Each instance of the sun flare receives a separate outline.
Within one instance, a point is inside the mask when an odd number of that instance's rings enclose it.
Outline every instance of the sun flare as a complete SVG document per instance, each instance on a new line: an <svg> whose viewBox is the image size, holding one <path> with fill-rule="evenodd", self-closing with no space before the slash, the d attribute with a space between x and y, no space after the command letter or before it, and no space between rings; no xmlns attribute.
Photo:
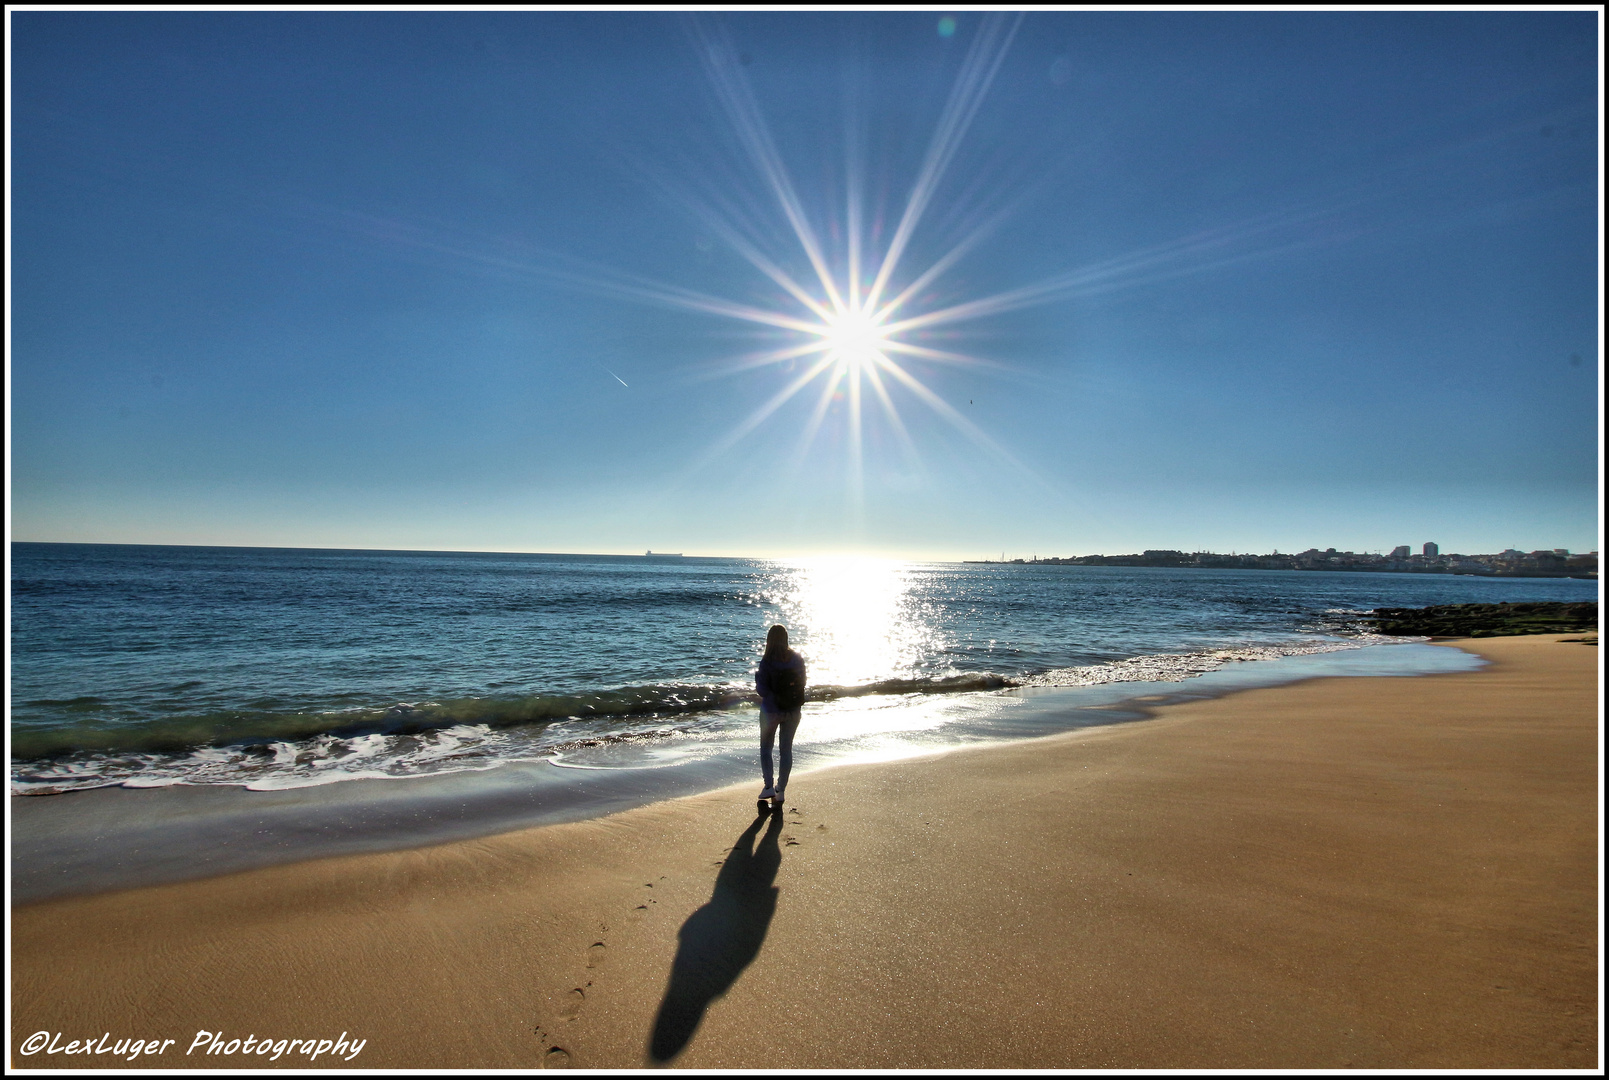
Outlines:
<svg viewBox="0 0 1609 1080"><path fill-rule="evenodd" d="M719 373L729 374L770 367L786 381L693 465L694 470L712 462L815 382L821 382L819 396L803 427L798 447L801 460L830 416L843 420L836 430L846 454L850 494L859 499L864 455L863 427L869 414L880 414L884 425L914 464L919 456L895 398L913 398L982 449L1020 468L1016 461L925 382L932 373L912 367L911 360L966 369L997 365L931 345L933 328L990 314L1003 304L991 298L932 308L930 287L983 239L996 222L984 220L937 259L920 263L909 257L914 234L932 204L941 182L1022 21L1020 15L981 18L901 213L891 218L874 206L869 214L862 195L871 182L859 148L852 146L846 157L840 214L807 210L771 134L735 46L717 25L709 25L700 53L713 88L749 160L798 246L792 257L775 249L773 240L695 196L679 196L721 240L787 295L779 306L760 306L674 287L631 286L631 293L766 328L775 344L725 362ZM1005 308L1020 303L1016 297L1005 297Z"/></svg>
<svg viewBox="0 0 1609 1080"><path fill-rule="evenodd" d="M867 312L850 310L825 320L820 332L829 353L849 366L885 358L882 353L890 346L883 325Z"/></svg>

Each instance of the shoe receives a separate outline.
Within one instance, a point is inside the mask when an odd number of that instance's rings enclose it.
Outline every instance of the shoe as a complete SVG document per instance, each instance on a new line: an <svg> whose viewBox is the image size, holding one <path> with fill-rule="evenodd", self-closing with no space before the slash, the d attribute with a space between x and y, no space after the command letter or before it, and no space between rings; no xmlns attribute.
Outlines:
<svg viewBox="0 0 1609 1080"><path fill-rule="evenodd" d="M778 791L773 794L771 801L773 812L780 811L784 803L784 797L783 792Z"/></svg>
<svg viewBox="0 0 1609 1080"><path fill-rule="evenodd" d="M762 801L775 799L777 796L773 788L768 785L760 794L758 798Z"/></svg>

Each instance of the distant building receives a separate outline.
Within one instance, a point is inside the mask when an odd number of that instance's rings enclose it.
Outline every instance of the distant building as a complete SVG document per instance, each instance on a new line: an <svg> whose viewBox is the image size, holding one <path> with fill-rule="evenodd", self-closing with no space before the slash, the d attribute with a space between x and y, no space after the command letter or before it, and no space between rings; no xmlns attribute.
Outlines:
<svg viewBox="0 0 1609 1080"><path fill-rule="evenodd" d="M1202 551L1186 554L1173 549L1148 549L1142 554L1099 555L1035 558L1032 562L1038 565L1100 566L1137 566L1167 568L1198 567L1202 568L1327 571L1373 571L1515 577L1567 577L1593 579L1597 577L1598 552L1558 555L1559 549L1539 549L1528 554L1511 548L1499 554L1466 555L1440 552L1438 544L1427 543L1424 556L1408 554L1409 546L1399 544L1389 557L1378 554L1312 548L1295 555L1224 554ZM1031 560L1018 559L1010 561L1020 564Z"/></svg>
<svg viewBox="0 0 1609 1080"><path fill-rule="evenodd" d="M1558 548L1560 549L1553 549L1553 554L1562 557L1569 557L1570 553L1568 549Z"/></svg>

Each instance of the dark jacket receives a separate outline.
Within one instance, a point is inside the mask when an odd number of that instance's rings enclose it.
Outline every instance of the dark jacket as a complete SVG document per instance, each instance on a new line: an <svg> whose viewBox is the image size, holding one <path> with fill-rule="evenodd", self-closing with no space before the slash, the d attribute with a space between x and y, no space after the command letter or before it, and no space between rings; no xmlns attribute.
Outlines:
<svg viewBox="0 0 1609 1080"><path fill-rule="evenodd" d="M781 711L773 699L769 676L775 670L786 668L797 668L802 682L805 675L805 665L801 656L790 648L781 660L773 661L763 657L760 661L755 674L756 686L760 699L761 710L772 713Z"/></svg>

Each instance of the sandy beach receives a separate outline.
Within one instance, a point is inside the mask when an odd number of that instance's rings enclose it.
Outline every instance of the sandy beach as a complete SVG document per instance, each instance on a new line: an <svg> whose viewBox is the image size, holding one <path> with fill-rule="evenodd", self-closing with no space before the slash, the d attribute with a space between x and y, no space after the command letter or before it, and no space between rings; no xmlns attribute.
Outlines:
<svg viewBox="0 0 1609 1080"><path fill-rule="evenodd" d="M307 1067L310 1043L364 1040L360 1052L324 1050L312 1065L337 1067L888 1068L1591 1068L1598 1065L1598 651L1564 634L1456 642L1492 662L1476 673L1403 678L1326 678L1164 708L1149 720L911 760L839 767L795 776L786 815L756 817L754 783L595 819L410 851L320 860L177 884L33 904L12 911L12 1067ZM73 1040L174 1040L163 1052L126 1061L108 1053L20 1052L36 1030ZM246 1055L247 1036L272 1048Z"/></svg>

